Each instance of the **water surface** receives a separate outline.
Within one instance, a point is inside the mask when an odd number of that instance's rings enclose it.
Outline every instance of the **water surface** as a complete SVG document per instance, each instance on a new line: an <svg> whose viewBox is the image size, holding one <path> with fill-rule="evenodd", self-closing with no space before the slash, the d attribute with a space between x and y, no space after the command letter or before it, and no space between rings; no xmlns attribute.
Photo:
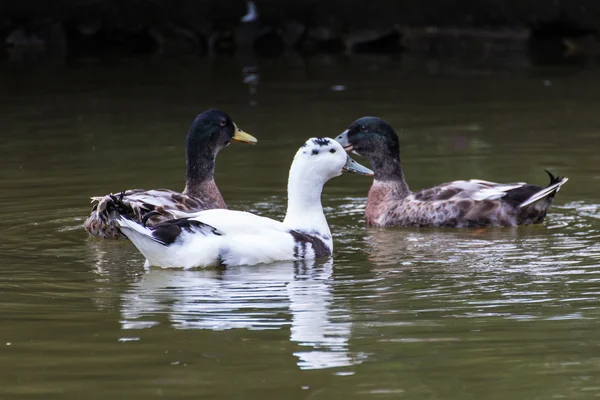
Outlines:
<svg viewBox="0 0 600 400"><path fill-rule="evenodd" d="M133 60L114 64L75 64L57 67L2 67L0 173L0 317L0 361L2 376L0 397L60 399L243 398L338 399L347 398L476 399L590 398L600 395L599 309L600 253L600 157L599 72L593 68L573 70L479 66L470 69L397 58L360 58L260 61L260 82L243 84L242 64L230 58L144 63ZM143 259L129 242L89 239L81 226L89 210L88 197L135 187L183 188L185 133L196 114L211 106L225 109L241 128L260 138L257 146L232 145L218 156L216 180L230 207L281 219L285 212L287 169L296 150L309 136L334 136L358 117L378 114L393 125L400 135L402 156L409 185L415 190L450 180L470 178L546 184L544 168L569 177L543 225L514 228L468 229L366 229L361 219L370 178L352 175L331 180L324 190L324 204L336 243L332 259L197 271L142 269Z"/></svg>

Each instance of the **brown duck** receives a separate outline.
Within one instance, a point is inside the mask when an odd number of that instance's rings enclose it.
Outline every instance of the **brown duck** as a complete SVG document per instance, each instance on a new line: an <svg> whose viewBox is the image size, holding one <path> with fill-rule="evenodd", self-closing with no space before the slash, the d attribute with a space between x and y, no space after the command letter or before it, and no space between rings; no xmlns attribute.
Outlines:
<svg viewBox="0 0 600 400"><path fill-rule="evenodd" d="M373 184L369 192L365 211L366 223L371 226L453 227L511 226L541 223L544 219L555 195L568 178L564 177L554 177L549 171L550 183L544 188L522 182L505 184L473 179L453 181L412 193L405 180L400 159L398 137L392 127L384 121L375 117L363 117L351 124L336 140L348 151L369 158L375 175Z"/></svg>
<svg viewBox="0 0 600 400"><path fill-rule="evenodd" d="M145 190L141 189L126 190L119 193L92 198L94 205L91 213L84 225L86 230L90 235L110 239L126 238L118 228L116 217L120 214L150 226L174 218L170 211L196 212L209 209L226 208L226 205L214 180L214 169L216 157L219 151L229 145L231 141L236 141L254 144L257 139L238 128L229 116L221 111L212 109L204 112L197 116L190 128L187 136L186 151L186 186L182 193L166 189Z"/></svg>

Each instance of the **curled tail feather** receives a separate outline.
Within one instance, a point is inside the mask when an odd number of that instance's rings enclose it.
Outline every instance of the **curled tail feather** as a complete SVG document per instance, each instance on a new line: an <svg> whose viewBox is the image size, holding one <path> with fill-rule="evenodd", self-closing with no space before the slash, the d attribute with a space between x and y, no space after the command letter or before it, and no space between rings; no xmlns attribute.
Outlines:
<svg viewBox="0 0 600 400"><path fill-rule="evenodd" d="M111 239L124 238L116 221L117 216L123 216L129 219L139 220L144 210L137 207L125 200L125 192L123 191L117 194L111 194L100 197L92 197L92 202L96 202L92 209L92 212L86 221L84 225L86 229L91 235Z"/></svg>
<svg viewBox="0 0 600 400"><path fill-rule="evenodd" d="M545 171L548 175L550 179L550 184L545 188L537 192L530 197L518 206L522 208L534 203L544 198L549 196L553 196L559 191L561 186L568 181L567 177L554 176L550 171L546 170Z"/></svg>

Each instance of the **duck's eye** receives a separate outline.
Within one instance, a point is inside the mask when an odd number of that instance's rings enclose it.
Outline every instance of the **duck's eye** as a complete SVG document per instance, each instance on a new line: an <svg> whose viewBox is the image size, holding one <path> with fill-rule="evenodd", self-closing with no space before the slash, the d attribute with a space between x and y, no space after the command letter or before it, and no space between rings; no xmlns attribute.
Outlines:
<svg viewBox="0 0 600 400"><path fill-rule="evenodd" d="M368 128L364 125L362 125L359 127L360 131L365 132L367 129Z"/></svg>
<svg viewBox="0 0 600 400"><path fill-rule="evenodd" d="M225 126L227 125L227 121L226 118L221 118L220 123L220 125L224 127Z"/></svg>
<svg viewBox="0 0 600 400"><path fill-rule="evenodd" d="M332 148L331 150L330 148L330 153L336 153L336 150Z"/></svg>

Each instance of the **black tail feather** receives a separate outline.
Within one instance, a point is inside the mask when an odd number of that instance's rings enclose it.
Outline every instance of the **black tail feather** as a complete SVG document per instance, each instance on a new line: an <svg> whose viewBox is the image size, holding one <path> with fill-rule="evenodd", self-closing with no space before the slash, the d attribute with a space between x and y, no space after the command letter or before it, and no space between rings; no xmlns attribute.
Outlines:
<svg viewBox="0 0 600 400"><path fill-rule="evenodd" d="M520 203L519 208L526 207L539 201L539 200L546 199L545 206L545 212L551 203L555 195L559 190L562 185L569 179L565 177L555 176L547 170L544 171L549 175L550 181L549 185L544 188L540 188L528 198L524 200ZM528 186L534 187L536 186L530 185L525 185Z"/></svg>
<svg viewBox="0 0 600 400"><path fill-rule="evenodd" d="M128 202L124 201L125 195L125 191L123 191L118 194L109 194L110 201L106 203L106 209L107 215L117 214L126 219L134 221L140 221L145 228L149 219L157 215L161 215L161 213L156 210L156 206L145 202L139 204L139 207L134 207Z"/></svg>
<svg viewBox="0 0 600 400"><path fill-rule="evenodd" d="M563 177L557 176L555 177L551 172L546 169L543 170L549 175L550 181L549 185L551 185L557 183L561 180L563 179Z"/></svg>
<svg viewBox="0 0 600 400"><path fill-rule="evenodd" d="M143 216L141 219L141 224L145 227L147 227L147 221L152 217L160 214L158 211L154 210L143 215Z"/></svg>
<svg viewBox="0 0 600 400"><path fill-rule="evenodd" d="M107 211L114 211L119 214L123 216L128 217L128 219L132 219L133 215L133 211L130 206L123 201L125 191L121 191L119 195L110 194L109 196L113 202L108 204L107 205Z"/></svg>

